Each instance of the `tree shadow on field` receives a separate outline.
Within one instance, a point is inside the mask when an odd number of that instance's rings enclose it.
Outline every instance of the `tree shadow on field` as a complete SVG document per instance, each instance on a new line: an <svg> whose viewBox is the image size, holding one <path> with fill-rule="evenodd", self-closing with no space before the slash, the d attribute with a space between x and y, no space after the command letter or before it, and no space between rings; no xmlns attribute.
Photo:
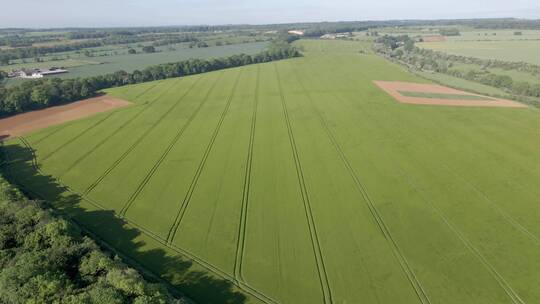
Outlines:
<svg viewBox="0 0 540 304"><path fill-rule="evenodd" d="M123 220L116 217L112 211L99 209L87 210L80 206L82 200L81 196L70 191L51 176L41 173L35 159L33 150L26 145L10 143L1 145L3 159L1 171L1 175L11 183L15 185L31 198L41 200L55 211L66 215L91 236L108 251L112 250L121 255L126 263L139 270L150 281L156 281L156 275L170 283L169 287L174 294L185 294L199 303L245 303L248 298L230 282L218 277L198 266L188 259L182 257L171 249L165 248L156 248L157 243L146 235L141 241L141 232L137 229L131 227Z"/></svg>

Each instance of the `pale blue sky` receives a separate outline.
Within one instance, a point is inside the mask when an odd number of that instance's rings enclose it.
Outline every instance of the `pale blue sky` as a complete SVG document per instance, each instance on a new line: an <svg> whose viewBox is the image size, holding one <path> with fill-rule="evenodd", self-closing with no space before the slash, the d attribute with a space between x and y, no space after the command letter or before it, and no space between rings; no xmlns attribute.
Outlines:
<svg viewBox="0 0 540 304"><path fill-rule="evenodd" d="M162 25L227 24L249 23L254 24L318 21L360 20L477 18L484 17L515 17L540 19L540 1L536 0L365 0L333 0L329 1L317 0L188 0L2 0L0 7L0 27L54 27L75 26L82 27Z"/></svg>

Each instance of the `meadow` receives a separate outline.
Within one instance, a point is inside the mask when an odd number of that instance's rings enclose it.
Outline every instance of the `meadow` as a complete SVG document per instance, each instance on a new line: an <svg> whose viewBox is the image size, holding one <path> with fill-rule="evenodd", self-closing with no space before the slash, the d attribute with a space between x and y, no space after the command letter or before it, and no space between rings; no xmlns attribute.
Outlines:
<svg viewBox="0 0 540 304"><path fill-rule="evenodd" d="M3 144L9 163L4 172L28 192L51 202L56 211L68 213L75 221L134 263L157 274L201 303L540 303L540 207L537 203L540 179L540 114L536 108L517 109L411 105L399 103L374 85L373 80L427 82L380 57L364 52L366 43L342 41L301 40L305 57L106 90L109 95L134 102L132 106L37 132Z"/></svg>
<svg viewBox="0 0 540 304"><path fill-rule="evenodd" d="M520 40L518 41L512 40L482 41L450 40L443 42L418 43L417 46L451 54L470 56L485 59L496 59L504 61L513 61L517 62L521 61L539 65L540 63L540 41L536 40Z"/></svg>
<svg viewBox="0 0 540 304"><path fill-rule="evenodd" d="M136 70L141 70L149 66L160 64L180 61L192 58L200 58L202 59L220 57L225 57L241 53L253 55L262 51L267 47L267 42L254 42L250 43L243 43L231 45L215 46L204 48L188 48L186 44L182 44L174 45L174 49L168 49L172 46L168 46L157 48L160 52L150 53L127 54L127 49L119 47L105 47L95 48L95 57L87 57L82 54L77 54L73 52L56 54L60 57L69 55L70 59L57 60L40 63L31 62L14 64L0 67L1 70L8 71L14 69L42 67L40 68L59 67L68 67L69 73L58 75L54 77L65 78L91 77L111 73L122 70L129 72ZM9 79L6 85L12 85L20 83L25 79Z"/></svg>

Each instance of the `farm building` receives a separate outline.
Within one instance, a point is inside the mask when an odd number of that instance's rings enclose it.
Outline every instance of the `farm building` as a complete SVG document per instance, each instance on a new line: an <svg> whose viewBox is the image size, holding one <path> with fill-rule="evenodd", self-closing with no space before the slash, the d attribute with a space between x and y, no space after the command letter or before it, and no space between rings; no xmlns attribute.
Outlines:
<svg viewBox="0 0 540 304"><path fill-rule="evenodd" d="M349 33L338 33L334 34L326 34L321 36L320 39L340 39L347 38L351 36Z"/></svg>
<svg viewBox="0 0 540 304"><path fill-rule="evenodd" d="M53 67L49 69L41 69L37 68L33 69L25 69L14 71L13 70L10 74L9 72L9 77L16 78L31 78L33 79L42 78L45 76L67 73L68 71L64 69L60 68Z"/></svg>
<svg viewBox="0 0 540 304"><path fill-rule="evenodd" d="M302 30L289 30L288 33L292 35L302 36L306 33Z"/></svg>

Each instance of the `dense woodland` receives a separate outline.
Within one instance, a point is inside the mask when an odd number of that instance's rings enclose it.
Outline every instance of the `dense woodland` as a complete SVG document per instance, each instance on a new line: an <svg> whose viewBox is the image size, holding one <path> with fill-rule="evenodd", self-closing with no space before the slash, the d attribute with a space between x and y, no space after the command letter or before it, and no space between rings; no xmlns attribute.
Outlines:
<svg viewBox="0 0 540 304"><path fill-rule="evenodd" d="M196 74L257 63L261 63L300 56L300 52L294 47L289 44L287 38L274 40L270 45L268 50L255 55L247 55L243 54L222 58L218 58L205 60L201 59L191 59L179 62L151 66L141 70L137 70L131 73L120 71L106 75L87 78L70 79L50 78L28 81L16 86L5 88L0 83L0 116L5 116L23 112L71 102L94 96L100 90L107 88L150 81Z"/></svg>
<svg viewBox="0 0 540 304"><path fill-rule="evenodd" d="M0 302L5 304L26 303L64 303L68 304L99 303L117 304L124 303L142 304L189 303L185 300L173 297L161 284L149 283L135 270L126 266L118 257L113 257L100 249L93 240L83 235L76 225L54 215L43 208L44 204L29 200L0 176Z"/></svg>

